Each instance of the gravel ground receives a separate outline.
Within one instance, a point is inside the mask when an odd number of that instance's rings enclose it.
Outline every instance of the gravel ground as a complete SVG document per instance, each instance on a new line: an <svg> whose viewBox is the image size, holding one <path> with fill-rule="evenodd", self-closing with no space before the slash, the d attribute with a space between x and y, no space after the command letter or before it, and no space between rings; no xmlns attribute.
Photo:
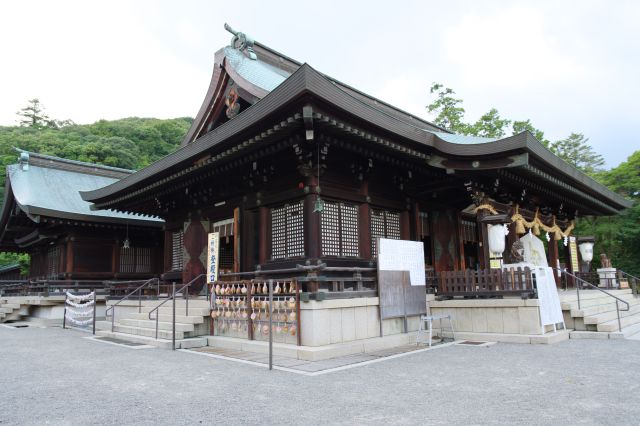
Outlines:
<svg viewBox="0 0 640 426"><path fill-rule="evenodd" d="M61 424L65 425L122 424L150 425L217 424L481 424L638 424L640 420L640 341L573 340L550 346L538 345L497 344L487 347L451 346L315 377L304 376L190 354L157 349L133 349L90 341L85 333L57 328L11 329L0 327L0 425Z"/></svg>

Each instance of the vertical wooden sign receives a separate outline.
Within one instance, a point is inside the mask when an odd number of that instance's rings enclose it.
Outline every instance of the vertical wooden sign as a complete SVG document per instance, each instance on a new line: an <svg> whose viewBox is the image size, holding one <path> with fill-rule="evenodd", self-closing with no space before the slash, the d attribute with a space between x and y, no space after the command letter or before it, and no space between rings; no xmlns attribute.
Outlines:
<svg viewBox="0 0 640 426"><path fill-rule="evenodd" d="M574 236L570 236L569 239L569 251L570 255L571 271L574 273L579 271L578 250L577 246L576 237Z"/></svg>
<svg viewBox="0 0 640 426"><path fill-rule="evenodd" d="M208 233L207 256L207 282L210 283L216 282L218 278L219 260L219 232Z"/></svg>

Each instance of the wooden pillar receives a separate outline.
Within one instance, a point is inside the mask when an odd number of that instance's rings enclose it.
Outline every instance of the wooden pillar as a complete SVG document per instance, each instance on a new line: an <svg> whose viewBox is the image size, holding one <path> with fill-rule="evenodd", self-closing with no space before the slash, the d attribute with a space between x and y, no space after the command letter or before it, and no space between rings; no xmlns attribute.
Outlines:
<svg viewBox="0 0 640 426"><path fill-rule="evenodd" d="M259 243L258 258L258 262L262 265L266 263L268 259L269 253L269 240L268 242L270 224L269 223L269 209L266 207L259 207L259 232L258 239Z"/></svg>
<svg viewBox="0 0 640 426"><path fill-rule="evenodd" d="M478 260L480 265L485 269L490 269L490 257L488 239L488 233L487 226L482 222L482 218L484 218L487 214L486 210L483 209L478 211L477 218L478 235L479 239L478 246Z"/></svg>
<svg viewBox="0 0 640 426"><path fill-rule="evenodd" d="M370 206L368 202L366 202L359 205L358 213L359 217L358 216L359 249L360 257L364 259L371 259L372 254L371 249L372 244L371 240L370 217ZM359 193L367 198L369 194L368 180L362 180Z"/></svg>
<svg viewBox="0 0 640 426"><path fill-rule="evenodd" d="M400 212L400 236L402 240L410 240L411 238L411 234L409 213L410 212L405 210L405 211Z"/></svg>
<svg viewBox="0 0 640 426"><path fill-rule="evenodd" d="M72 237L67 239L66 250L67 251L66 258L66 270L64 271L67 275L73 272L73 244L74 238Z"/></svg>
<svg viewBox="0 0 640 426"><path fill-rule="evenodd" d="M559 255L558 250L558 241L555 240L553 234L550 234L551 239L548 243L548 261L549 265L553 268L557 268L558 266ZM554 269L554 276L556 283L556 287L560 287L561 284L558 275Z"/></svg>
<svg viewBox="0 0 640 426"><path fill-rule="evenodd" d="M234 238L233 243L233 272L235 273L240 272L240 243L241 239L240 230L240 208L234 208L233 213L233 234Z"/></svg>
<svg viewBox="0 0 640 426"><path fill-rule="evenodd" d="M317 259L321 256L320 217L320 213L314 211L316 202L318 198L318 194L316 193L317 185L317 178L312 175L308 175L306 181L308 189L309 187L309 192L304 199L304 236L306 253L308 259Z"/></svg>
<svg viewBox="0 0 640 426"><path fill-rule="evenodd" d="M456 218L457 222L457 226L455 228L457 234L456 239L458 247L458 265L457 265L460 270L464 270L467 268L464 250L463 226L461 213L457 213Z"/></svg>

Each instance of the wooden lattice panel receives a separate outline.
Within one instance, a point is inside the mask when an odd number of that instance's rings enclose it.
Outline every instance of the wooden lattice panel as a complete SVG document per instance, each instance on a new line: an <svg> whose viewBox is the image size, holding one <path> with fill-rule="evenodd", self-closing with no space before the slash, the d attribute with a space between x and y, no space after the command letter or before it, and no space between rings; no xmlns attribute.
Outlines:
<svg viewBox="0 0 640 426"><path fill-rule="evenodd" d="M358 220L358 209L355 205L341 204L341 232L342 256L349 257L358 257L359 255Z"/></svg>
<svg viewBox="0 0 640 426"><path fill-rule="evenodd" d="M171 269L174 271L182 271L184 264L183 231L177 232L172 232L172 244Z"/></svg>
<svg viewBox="0 0 640 426"><path fill-rule="evenodd" d="M322 253L326 256L356 257L359 255L358 240L358 214L356 206L342 203L332 202L325 202L325 206L321 216L321 233Z"/></svg>
<svg viewBox="0 0 640 426"><path fill-rule="evenodd" d="M393 212L385 211L386 227L386 238L393 239L401 239L400 228L400 216L398 212Z"/></svg>
<svg viewBox="0 0 640 426"><path fill-rule="evenodd" d="M321 215L321 231L322 253L326 256L341 256L340 243L340 208L338 203L330 202L325 202L323 211Z"/></svg>
<svg viewBox="0 0 640 426"><path fill-rule="evenodd" d="M47 276L51 277L55 275L59 272L58 269L59 250L58 246L51 246L47 251Z"/></svg>
<svg viewBox="0 0 640 426"><path fill-rule="evenodd" d="M282 207L272 209L271 214L272 248L271 258L276 259L300 256L304 256L304 226L303 201L292 204L288 204Z"/></svg>
<svg viewBox="0 0 640 426"><path fill-rule="evenodd" d="M377 257L377 239L379 238L400 239L400 217L399 213L382 210L371 209L371 219L370 223L371 231L372 257Z"/></svg>
<svg viewBox="0 0 640 426"><path fill-rule="evenodd" d="M304 248L304 224L303 203L301 200L300 202L293 204L287 206L287 257L304 256L305 253Z"/></svg>

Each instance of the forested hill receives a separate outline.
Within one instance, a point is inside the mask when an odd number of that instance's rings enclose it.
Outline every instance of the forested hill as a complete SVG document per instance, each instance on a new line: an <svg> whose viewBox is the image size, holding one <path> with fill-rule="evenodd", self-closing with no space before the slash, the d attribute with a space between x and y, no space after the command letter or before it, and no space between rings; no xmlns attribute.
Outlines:
<svg viewBox="0 0 640 426"><path fill-rule="evenodd" d="M35 152L56 156L63 158L137 170L176 150L194 119L188 117L162 120L163 119L131 117L112 121L102 120L92 124L84 125L69 124L51 127L39 126L16 126L0 127L0 165L4 171L6 165L17 162L18 154L13 147ZM1 173L0 183L1 189L0 196L4 197L5 173Z"/></svg>

